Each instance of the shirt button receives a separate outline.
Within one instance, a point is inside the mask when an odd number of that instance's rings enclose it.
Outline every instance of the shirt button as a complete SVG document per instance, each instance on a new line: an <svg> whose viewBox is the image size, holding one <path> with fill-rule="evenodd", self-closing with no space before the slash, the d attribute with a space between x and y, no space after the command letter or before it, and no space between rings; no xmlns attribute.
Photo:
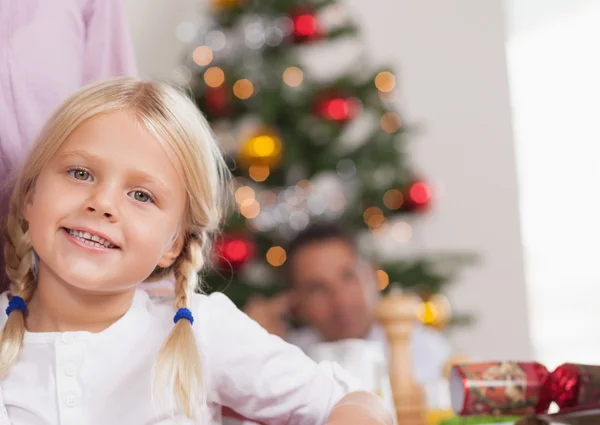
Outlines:
<svg viewBox="0 0 600 425"><path fill-rule="evenodd" d="M3 408L0 408L0 418L4 418L8 416L7 411L5 407L1 407Z"/></svg>
<svg viewBox="0 0 600 425"><path fill-rule="evenodd" d="M72 338L70 334L64 333L63 333L61 337L62 342L66 344L68 344L72 342Z"/></svg>
<svg viewBox="0 0 600 425"><path fill-rule="evenodd" d="M65 399L65 403L67 407L75 407L77 403L77 400L75 396L75 395L70 394L72 395L68 395Z"/></svg>
<svg viewBox="0 0 600 425"><path fill-rule="evenodd" d="M75 376L76 372L76 368L74 365L70 364L65 369L65 374L70 377L71 377Z"/></svg>

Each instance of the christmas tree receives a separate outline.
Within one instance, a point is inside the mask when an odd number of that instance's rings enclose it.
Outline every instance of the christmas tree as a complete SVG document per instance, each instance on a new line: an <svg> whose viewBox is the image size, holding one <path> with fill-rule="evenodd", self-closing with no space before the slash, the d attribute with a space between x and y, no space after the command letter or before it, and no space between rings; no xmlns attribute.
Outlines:
<svg viewBox="0 0 600 425"><path fill-rule="evenodd" d="M358 29L348 17L341 2L333 0L210 0L210 16L199 23L183 23L178 31L191 47L186 65L188 83L199 107L209 120L224 150L234 177L235 202L221 238L216 241L214 267L204 278L208 291L221 290L241 307L250 295L275 293L282 288L279 269L286 260L285 244L298 232L318 220L338 220L368 233L387 232L403 245L411 238L411 227L403 217L424 214L432 202L431 186L410 167L405 148L410 131L393 104L396 79L391 69L368 70L363 59L345 73L325 79L313 77L302 61L301 49L343 37L358 37ZM416 290L426 298L441 291L443 285L453 280L465 256L445 254L416 258L397 258L379 263L378 279L382 290L395 285Z"/></svg>

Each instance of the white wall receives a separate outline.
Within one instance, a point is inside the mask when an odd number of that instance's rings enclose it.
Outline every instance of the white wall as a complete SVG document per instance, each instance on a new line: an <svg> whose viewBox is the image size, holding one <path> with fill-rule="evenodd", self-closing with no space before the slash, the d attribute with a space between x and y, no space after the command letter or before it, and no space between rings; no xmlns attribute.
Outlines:
<svg viewBox="0 0 600 425"><path fill-rule="evenodd" d="M529 290L532 295L530 304L532 338L537 358L550 368L566 361L596 364L600 355L599 311L595 302L600 295L598 259L600 200L596 194L600 175L598 164L600 131L597 115L600 108L600 58L595 54L600 33L600 0L509 0L511 29L508 52L522 203L521 211Z"/></svg>
<svg viewBox="0 0 600 425"><path fill-rule="evenodd" d="M450 292L451 300L462 309L472 311L478 319L473 327L453 333L455 347L477 359L529 359L531 355L518 212L518 200L505 59L504 13L501 0L379 0L375 3L362 0L346 0L349 11L362 25L364 39L374 64L390 64L397 69L400 82L398 97L408 121L420 121L425 126L422 134L413 141L415 162L437 189L437 205L424 224L417 227L416 249L476 251L482 257L481 265L465 274ZM141 73L146 76L169 77L183 47L175 40L174 29L177 23L194 16L197 2L190 0L125 0L131 20ZM326 58L322 52L314 53L313 61L330 68L346 60L347 47L333 52L330 46Z"/></svg>

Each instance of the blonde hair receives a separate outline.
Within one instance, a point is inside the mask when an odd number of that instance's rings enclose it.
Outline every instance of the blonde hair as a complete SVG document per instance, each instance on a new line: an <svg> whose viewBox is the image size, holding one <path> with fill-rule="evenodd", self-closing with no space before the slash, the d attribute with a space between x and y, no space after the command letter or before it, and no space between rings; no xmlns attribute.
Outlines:
<svg viewBox="0 0 600 425"><path fill-rule="evenodd" d="M166 269L155 268L151 276L160 276L173 272L176 278L174 308L188 307L191 297L199 283L199 273L204 265L211 234L218 229L224 209L229 177L227 168L207 122L192 101L183 93L169 85L155 82L145 82L129 77L121 77L86 86L65 102L46 124L18 179L10 200L8 217L4 231L6 239L4 250L7 271L11 284L10 288L12 296L20 296L28 303L36 288L34 272L35 255L22 209L28 192L33 188L44 165L54 155L71 132L87 119L99 114L120 111L129 112L166 147L174 153L181 165L188 196L187 211L182 227L183 249L173 265ZM171 407L181 408L190 418L196 414L199 401L205 401L206 394L203 384L200 356L190 321L179 319L164 343L156 360L154 386L159 389L172 388ZM17 309L10 313L0 337L0 374L4 374L18 358L25 331L24 313Z"/></svg>

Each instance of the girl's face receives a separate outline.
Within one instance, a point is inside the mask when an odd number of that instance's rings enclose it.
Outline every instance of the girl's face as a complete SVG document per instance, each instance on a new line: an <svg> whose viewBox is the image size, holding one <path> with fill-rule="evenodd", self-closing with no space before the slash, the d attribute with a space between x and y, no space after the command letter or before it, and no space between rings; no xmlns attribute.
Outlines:
<svg viewBox="0 0 600 425"><path fill-rule="evenodd" d="M181 167L152 135L140 125L129 112L116 112L94 116L86 121L72 132L58 151L43 168L32 191L27 195L24 207L24 216L28 223L32 244L40 259L39 280L51 279L85 290L100 292L117 292L134 286L148 277L157 265L164 267L170 266L180 252L182 239L179 235L186 206L186 192L180 177Z"/></svg>

